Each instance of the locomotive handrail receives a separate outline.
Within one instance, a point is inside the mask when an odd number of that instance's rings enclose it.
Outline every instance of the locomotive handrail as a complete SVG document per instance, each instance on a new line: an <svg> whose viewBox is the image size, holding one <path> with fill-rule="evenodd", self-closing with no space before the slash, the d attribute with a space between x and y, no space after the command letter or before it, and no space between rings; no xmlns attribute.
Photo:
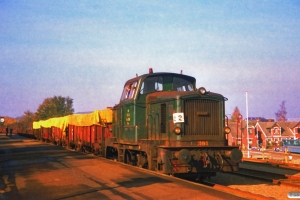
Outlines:
<svg viewBox="0 0 300 200"><path fill-rule="evenodd" d="M156 136L157 134L156 135L157 131L157 125L156 127L157 123L157 119L156 121L157 112L156 114L155 112L153 121L154 129L154 139L157 140Z"/></svg>
<svg viewBox="0 0 300 200"><path fill-rule="evenodd" d="M155 133L158 132L158 143L160 146L161 138L161 133L159 125L159 114L157 113L155 113L154 121L154 125ZM156 139L156 133L155 135L155 141Z"/></svg>
<svg viewBox="0 0 300 200"><path fill-rule="evenodd" d="M228 117L229 116L225 115L226 121L226 128L228 125Z"/></svg>
<svg viewBox="0 0 300 200"><path fill-rule="evenodd" d="M152 118L152 122L153 121L153 117L150 113L147 117L147 125L148 123L147 128L147 143L148 145L149 135L149 131L150 133L150 138L152 135L152 127L150 127L150 121L149 118L150 116ZM150 132L149 129L149 127L150 128Z"/></svg>

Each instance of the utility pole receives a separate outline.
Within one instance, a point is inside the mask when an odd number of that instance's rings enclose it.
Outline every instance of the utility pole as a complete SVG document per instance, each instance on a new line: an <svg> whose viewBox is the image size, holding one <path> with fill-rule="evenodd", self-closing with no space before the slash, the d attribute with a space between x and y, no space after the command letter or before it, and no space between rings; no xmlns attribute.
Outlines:
<svg viewBox="0 0 300 200"><path fill-rule="evenodd" d="M240 114L238 118L239 120L237 121L240 121L241 125L241 149L242 147L242 142L243 144L242 139L243 141L242 127L243 116ZM237 129L238 129L238 128L237 127Z"/></svg>
<svg viewBox="0 0 300 200"><path fill-rule="evenodd" d="M5 122L4 117L0 116L0 122L1 128L4 124L4 120Z"/></svg>
<svg viewBox="0 0 300 200"><path fill-rule="evenodd" d="M246 125L247 130L246 135L247 133L247 150L249 150L249 139L248 124L248 95L246 90L246 119L247 127Z"/></svg>
<svg viewBox="0 0 300 200"><path fill-rule="evenodd" d="M238 132L238 128L239 118L237 118L236 120L236 124L237 138L237 145L239 145L239 141Z"/></svg>

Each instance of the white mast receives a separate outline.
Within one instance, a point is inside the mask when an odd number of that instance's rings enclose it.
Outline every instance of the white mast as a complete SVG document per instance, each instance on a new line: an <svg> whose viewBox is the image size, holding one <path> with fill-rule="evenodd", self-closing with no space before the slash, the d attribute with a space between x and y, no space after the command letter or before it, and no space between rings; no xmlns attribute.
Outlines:
<svg viewBox="0 0 300 200"><path fill-rule="evenodd" d="M248 156L249 158L249 139L248 124L248 103L247 90L246 92L246 122L247 126L246 130L247 136L247 144Z"/></svg>

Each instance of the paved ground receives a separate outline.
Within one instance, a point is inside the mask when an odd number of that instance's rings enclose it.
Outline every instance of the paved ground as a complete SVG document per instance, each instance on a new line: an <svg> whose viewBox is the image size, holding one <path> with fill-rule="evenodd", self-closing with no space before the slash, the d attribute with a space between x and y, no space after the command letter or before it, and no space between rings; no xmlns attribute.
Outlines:
<svg viewBox="0 0 300 200"><path fill-rule="evenodd" d="M283 151L277 152L272 149L267 149L263 151L252 150L248 151L243 151L243 157L246 159L250 158L255 159L265 160L274 161L279 161L283 164L295 164L299 165L300 163L300 154L284 152Z"/></svg>
<svg viewBox="0 0 300 200"><path fill-rule="evenodd" d="M184 181L167 176L161 176L149 171L111 161L90 155L72 151L56 146L47 144L31 139L25 138L15 135L9 137L4 134L0 134L0 199L95 199L165 199L245 199L242 197L238 197L233 194L225 193L218 190L197 184Z"/></svg>

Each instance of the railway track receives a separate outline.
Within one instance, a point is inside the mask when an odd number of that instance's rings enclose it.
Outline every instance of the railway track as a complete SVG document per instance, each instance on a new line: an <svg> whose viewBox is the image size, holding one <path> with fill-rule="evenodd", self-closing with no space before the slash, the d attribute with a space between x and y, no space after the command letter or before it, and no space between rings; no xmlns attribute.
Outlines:
<svg viewBox="0 0 300 200"><path fill-rule="evenodd" d="M271 182L274 184L283 185L288 185L296 188L300 188L300 168L295 168L294 166L284 165L275 165L271 163L258 163L244 162L246 163L242 163L239 171L234 173L235 174L246 177L255 178Z"/></svg>
<svg viewBox="0 0 300 200"><path fill-rule="evenodd" d="M287 195L289 192L300 191L300 169L293 166L276 165L268 163L260 163L244 162L240 164L240 171L233 173L225 173L219 172L216 177L213 177L209 180L203 180L202 183L208 186L224 190L245 196L255 199L289 199Z"/></svg>

